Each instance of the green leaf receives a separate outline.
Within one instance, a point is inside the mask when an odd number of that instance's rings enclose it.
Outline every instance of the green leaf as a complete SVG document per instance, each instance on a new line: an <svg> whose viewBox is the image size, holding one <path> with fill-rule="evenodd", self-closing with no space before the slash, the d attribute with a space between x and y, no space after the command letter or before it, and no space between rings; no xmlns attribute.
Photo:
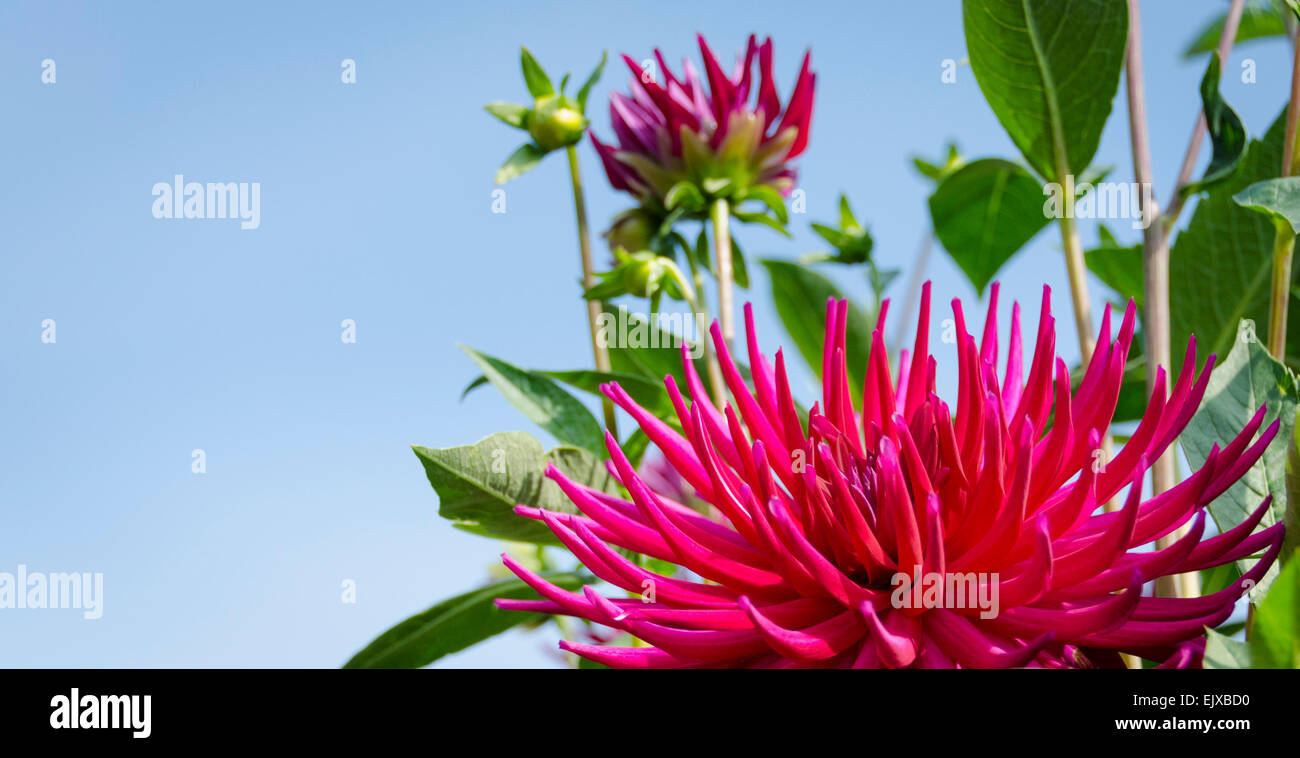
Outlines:
<svg viewBox="0 0 1300 758"><path fill-rule="evenodd" d="M878 293L884 289L876 285L881 283L888 284L882 280L878 281L879 273L870 257L875 242L868 230L857 219L851 209L846 195L841 194L839 201L839 229L815 222L810 224L813 230L835 249L835 253L817 252L809 253L800 257L800 262L831 262L849 265L869 263L871 271L869 277Z"/></svg>
<svg viewBox="0 0 1300 758"><path fill-rule="evenodd" d="M598 273L599 281L583 292L584 300L607 301L629 293L628 292L622 270L615 270L610 272Z"/></svg>
<svg viewBox="0 0 1300 758"><path fill-rule="evenodd" d="M553 464L572 480L612 494L618 493L618 486L610 477L601 460L585 451L570 447L559 447L547 452L535 438L524 432L507 432L492 435L473 445L439 449L412 446L439 498L439 514L464 531L492 538L537 544L560 545L559 541L542 522L518 516L513 509L521 504L561 513L577 513L576 509L555 483L543 476L548 464Z"/></svg>
<svg viewBox="0 0 1300 758"><path fill-rule="evenodd" d="M1269 217L1277 224L1284 224L1293 236L1300 227L1300 177L1283 177L1261 181L1252 184L1233 196L1233 201L1243 207L1263 214Z"/></svg>
<svg viewBox="0 0 1300 758"><path fill-rule="evenodd" d="M1170 258L1171 332L1175 354L1179 354L1191 335L1196 335L1199 356L1226 355L1234 343L1238 322L1245 317L1261 325L1268 324L1275 227L1267 217L1234 203L1232 196L1253 183L1280 175L1285 112L1278 117L1263 140L1252 141L1236 173L1201 197L1187 226L1175 239ZM1287 342L1288 362L1300 367L1300 319L1293 319ZM1300 282L1298 275L1291 282Z"/></svg>
<svg viewBox="0 0 1300 758"><path fill-rule="evenodd" d="M1287 502L1286 509L1283 515L1285 534L1281 559L1284 562L1292 560L1300 549L1300 418L1297 419L1288 447L1286 482Z"/></svg>
<svg viewBox="0 0 1300 758"><path fill-rule="evenodd" d="M345 669L418 668L428 665L445 656L467 648L529 620L535 614L498 609L493 602L496 598L537 599L537 593L521 580L512 577L448 599L399 623L379 636L344 664ZM549 573L543 575L551 582L571 591L578 589L584 581L573 573Z"/></svg>
<svg viewBox="0 0 1300 758"><path fill-rule="evenodd" d="M495 184L500 185L533 169L544 156L544 152L532 143L525 143L515 150L498 170L495 177Z"/></svg>
<svg viewBox="0 0 1300 758"><path fill-rule="evenodd" d="M701 183L703 189L712 196L725 196L724 194L733 184L733 179L730 177L709 177L704 179Z"/></svg>
<svg viewBox="0 0 1300 758"><path fill-rule="evenodd" d="M537 372L603 398L599 388L602 384L616 382L641 406L660 418L676 420L675 412L662 381L655 381L639 375L628 373L605 372L582 369L578 370L552 371Z"/></svg>
<svg viewBox="0 0 1300 758"><path fill-rule="evenodd" d="M1246 669L1251 668L1251 658L1249 644L1231 638L1212 629L1207 629L1206 635L1206 646L1203 663L1204 669Z"/></svg>
<svg viewBox="0 0 1300 758"><path fill-rule="evenodd" d="M1239 621L1237 622L1225 623L1215 628L1215 631L1226 636L1232 636L1244 630L1246 625L1245 621Z"/></svg>
<svg viewBox="0 0 1300 758"><path fill-rule="evenodd" d="M841 231L820 223L813 222L809 226L829 244L837 249L847 247L851 242L850 238Z"/></svg>
<svg viewBox="0 0 1300 758"><path fill-rule="evenodd" d="M545 72L526 48L521 47L521 65L527 88L531 95L536 98L554 94L554 89L549 78Z"/></svg>
<svg viewBox="0 0 1300 758"><path fill-rule="evenodd" d="M773 214L777 222L782 226L789 222L788 212L784 200L778 191L767 185L756 185L749 188L745 196L745 200L756 200L764 204Z"/></svg>
<svg viewBox="0 0 1300 758"><path fill-rule="evenodd" d="M1130 351L1130 358L1126 364L1116 405L1116 410L1112 418L1112 423L1140 420L1149 406L1149 395L1146 382L1146 365L1145 356L1140 354L1138 349L1140 345L1135 344ZM1134 342L1142 338L1138 335Z"/></svg>
<svg viewBox="0 0 1300 758"><path fill-rule="evenodd" d="M1272 584L1263 601L1258 605L1250 640L1250 650L1255 668L1278 669L1300 669L1300 561L1291 560Z"/></svg>
<svg viewBox="0 0 1300 758"><path fill-rule="evenodd" d="M932 223L939 241L980 293L1008 260L1051 221L1045 211L1043 186L1019 165L1002 159L981 159L965 165L942 180L929 201Z"/></svg>
<svg viewBox="0 0 1300 758"><path fill-rule="evenodd" d="M1081 175L1094 156L1118 86L1127 42L1127 4L1125 0L963 0L964 30L972 71L988 103L1017 147L1041 177L1063 183L1067 174Z"/></svg>
<svg viewBox="0 0 1300 758"><path fill-rule="evenodd" d="M851 235L862 230L862 228L852 211L846 194L840 194L840 227L847 234Z"/></svg>
<svg viewBox="0 0 1300 758"><path fill-rule="evenodd" d="M738 242L733 236L731 240L733 272L733 280L736 285L743 289L748 289L750 284L745 256Z"/></svg>
<svg viewBox="0 0 1300 758"><path fill-rule="evenodd" d="M1145 414L1149 404L1149 395L1146 388L1146 364L1145 357L1142 353L1142 336L1140 332L1135 335L1128 360L1125 365L1115 412L1112 418L1112 424L1138 420ZM1071 370L1070 377L1072 390L1077 391L1088 368L1084 365L1077 365Z"/></svg>
<svg viewBox="0 0 1300 758"><path fill-rule="evenodd" d="M661 384L666 376L672 375L683 393L687 386L682 362L681 345L687 344L694 360L697 372L707 389L712 389L702 358L703 349L696 340L682 340L683 335L666 330L619 306L616 311L606 311L601 318L607 321L611 333L616 332L619 338L608 340L612 372L638 375ZM690 314L684 314L682 326L685 327ZM689 329L696 329L692 320Z"/></svg>
<svg viewBox="0 0 1300 758"><path fill-rule="evenodd" d="M1237 114L1226 103L1219 92L1220 60L1217 52L1212 55L1201 85L1200 90L1207 127L1213 147L1211 160L1201 180L1187 184L1180 190L1184 195L1200 192L1230 177L1236 169L1244 154L1247 146L1245 127Z"/></svg>
<svg viewBox="0 0 1300 758"><path fill-rule="evenodd" d="M733 275L733 282L742 289L748 289L750 284L745 256L733 234L731 240ZM717 271L712 258L712 249L708 242L706 231L702 229L696 245L695 256L698 264L702 266L716 277ZM787 236L790 235L783 229L776 229ZM733 212L732 215L738 218L743 215Z"/></svg>
<svg viewBox="0 0 1300 758"><path fill-rule="evenodd" d="M590 91L600 78L607 60L607 51L602 51L602 55L600 61L597 66L592 72L577 93L576 98L580 111L585 113L586 102L589 95Z"/></svg>
<svg viewBox="0 0 1300 758"><path fill-rule="evenodd" d="M872 288L878 299L882 297L884 293L896 278L901 274L901 270L897 269L878 269L872 263L870 277Z"/></svg>
<svg viewBox="0 0 1300 758"><path fill-rule="evenodd" d="M600 455L604 452L604 438L599 424L588 409L547 377L538 373L518 368L504 361L462 345L462 350L477 364L484 374L512 405L530 419L549 432L560 442L573 445Z"/></svg>
<svg viewBox="0 0 1300 758"><path fill-rule="evenodd" d="M801 355L817 376L821 378L827 300L833 297L837 299L844 297L831 280L808 267L788 261L764 258L760 262L765 266L771 284L773 300L784 327ZM855 304L850 301L846 334L846 360L852 397L860 398L875 321Z"/></svg>
<svg viewBox="0 0 1300 758"><path fill-rule="evenodd" d="M1270 494L1274 498L1259 527L1265 528L1282 520L1286 506L1286 468L1289 442L1296 419L1300 384L1290 370L1273 358L1255 335L1253 322L1242 321L1233 350L1215 368L1209 379L1203 403L1180 437L1189 462L1195 470L1203 465L1213 444L1224 445L1238 434L1262 405L1268 409L1261 430L1280 417L1282 427L1259 461L1223 494L1208 506L1220 530L1225 531L1238 525ZM1273 567L1258 585L1261 595L1277 571ZM1255 561L1249 557L1238 562L1239 570L1245 573Z"/></svg>
<svg viewBox="0 0 1300 758"><path fill-rule="evenodd" d="M763 225L768 227L788 238L790 234L780 221L768 215L764 212L751 212L733 211L731 215L741 222L749 224L755 223Z"/></svg>
<svg viewBox="0 0 1300 758"><path fill-rule="evenodd" d="M692 213L701 211L705 206L705 199L697 186L692 181L682 181L673 185L665 195L665 208L671 211L679 208Z"/></svg>
<svg viewBox="0 0 1300 758"><path fill-rule="evenodd" d="M1210 595L1226 589L1240 579L1241 573L1235 563L1227 563L1205 569L1200 571L1201 592L1202 596Z"/></svg>
<svg viewBox="0 0 1300 758"><path fill-rule="evenodd" d="M644 456L651 441L642 429L636 428L621 445L621 449L633 467L638 467Z"/></svg>
<svg viewBox="0 0 1300 758"><path fill-rule="evenodd" d="M965 162L954 143L948 143L946 157L941 161L932 162L918 155L912 155L911 161L915 169L923 176L938 182L948 174L960 167Z"/></svg>
<svg viewBox="0 0 1300 758"><path fill-rule="evenodd" d="M1141 309L1143 301L1143 268L1142 245L1121 246L1106 228L1101 226L1101 241L1098 247L1085 252L1085 261L1088 269L1125 301L1133 299Z"/></svg>
<svg viewBox="0 0 1300 758"><path fill-rule="evenodd" d="M1287 31L1284 19L1274 8L1265 3L1247 3L1243 10L1235 40L1235 45L1239 45L1243 42L1277 36L1287 36ZM1222 34L1227 12L1226 8L1202 29L1183 52L1184 59L1190 59L1217 49Z"/></svg>
<svg viewBox="0 0 1300 758"><path fill-rule="evenodd" d="M938 166L918 156L914 156L911 158L914 168L923 176L937 181L941 177L942 169Z"/></svg>
<svg viewBox="0 0 1300 758"><path fill-rule="evenodd" d="M476 389L489 383L487 377L482 375L480 375L472 380L463 390L460 399L462 401Z"/></svg>
<svg viewBox="0 0 1300 758"><path fill-rule="evenodd" d="M529 110L526 106L503 102L492 102L484 107L487 112L509 125L521 129L527 129L526 120Z"/></svg>

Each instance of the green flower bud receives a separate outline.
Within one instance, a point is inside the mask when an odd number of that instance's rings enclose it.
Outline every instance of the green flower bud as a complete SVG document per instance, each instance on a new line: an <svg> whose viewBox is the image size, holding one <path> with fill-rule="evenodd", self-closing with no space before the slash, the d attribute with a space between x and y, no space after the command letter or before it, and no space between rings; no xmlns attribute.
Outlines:
<svg viewBox="0 0 1300 758"><path fill-rule="evenodd" d="M657 255L647 250L629 254L624 249L617 249L614 254L619 262L617 269L623 286L627 293L637 297L647 298L652 296L659 287L660 281L663 277L665 270Z"/></svg>
<svg viewBox="0 0 1300 758"><path fill-rule="evenodd" d="M625 285L629 293L637 297L649 297L652 293L657 267L653 262L640 262L627 268L624 275Z"/></svg>
<svg viewBox="0 0 1300 758"><path fill-rule="evenodd" d="M619 249L638 251L649 249L659 226L659 222L642 209L636 208L617 214L610 227L604 234L611 251Z"/></svg>
<svg viewBox="0 0 1300 758"><path fill-rule="evenodd" d="M536 99L534 107L527 118L528 130L538 147L547 152L563 147L573 145L580 141L587 122L578 104L572 99L562 95L547 95Z"/></svg>

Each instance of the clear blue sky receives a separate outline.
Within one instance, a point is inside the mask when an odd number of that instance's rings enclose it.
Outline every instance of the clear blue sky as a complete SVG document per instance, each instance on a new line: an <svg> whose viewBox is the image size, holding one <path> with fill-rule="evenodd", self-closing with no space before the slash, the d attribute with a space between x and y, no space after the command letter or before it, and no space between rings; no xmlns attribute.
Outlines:
<svg viewBox="0 0 1300 758"><path fill-rule="evenodd" d="M605 48L643 58L657 45L671 62L695 53L694 33L701 30L728 61L750 31L774 36L782 95L788 94L803 48L811 46L819 83L811 146L799 165L810 213L794 217L792 242L758 228L738 232L749 255L793 256L816 247L806 221L833 218L837 193L845 190L874 233L883 266L908 266L928 225L927 184L910 169L910 154L936 155L953 138L967 155L1018 158L964 66L951 86L940 82L941 60L965 58L958 0L911 2L523 3L227 3L218 12L187 4L7 3L0 7L0 165L4 188L0 217L0 570L104 572L104 616L89 622L72 610L0 610L0 666L337 666L388 625L483 580L499 544L455 531L436 516L436 499L408 445L451 446L509 429L535 430L489 388L459 403L460 389L477 373L454 345L463 342L529 367L584 368L590 359L577 287L576 244L563 160L553 159L508 187L508 213L491 214L492 175L521 137L480 110L489 99L523 100L517 48L526 43L549 70L584 76ZM1204 61L1181 62L1181 47L1224 1L1146 0L1145 13L1147 85L1158 196L1166 198L1193 124ZM196 181L260 181L261 227L243 232L237 222L154 220L151 187L178 173ZM1288 49L1277 40L1241 46L1225 68L1224 93L1255 135L1282 107L1289 84ZM1064 268L1054 230L1040 235L1001 275L1006 295L1035 303L1044 280L1055 287L1061 351L1076 358ZM438 664L442 666L549 665L553 636L513 633ZM1122 94L1097 156L1123 182L1133 173ZM628 200L608 189L588 145L581 147L594 223L602 227ZM938 302L976 296L940 251L929 268ZM784 339L760 273L753 290L763 345L773 351ZM608 137L606 93L625 86L624 70L613 64L591 97L596 130ZM1244 57L1257 60L1257 84L1239 82ZM340 83L340 61L357 61L357 84ZM356 321L357 344L342 344L340 321ZM340 582L356 581L358 603L341 603ZM194 448L206 450L207 474L190 472ZM41 322L56 319L57 343L41 343ZM41 84L41 61L56 61L57 83ZM863 283L846 278L845 289L865 297Z"/></svg>

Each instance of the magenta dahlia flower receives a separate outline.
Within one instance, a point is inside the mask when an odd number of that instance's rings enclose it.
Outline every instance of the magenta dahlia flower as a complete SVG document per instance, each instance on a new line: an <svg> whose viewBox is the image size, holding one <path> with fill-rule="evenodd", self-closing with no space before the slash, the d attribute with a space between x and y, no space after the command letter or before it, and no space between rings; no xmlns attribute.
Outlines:
<svg viewBox="0 0 1300 758"><path fill-rule="evenodd" d="M792 398L781 351L772 366L758 350L750 310L746 309L752 393L713 326L713 338L734 403L721 411L712 404L689 360L684 360L690 403L669 376L666 381L683 433L638 406L616 383L602 389L636 420L698 497L712 506L707 516L646 485L610 436L611 470L630 494L630 501L575 483L552 466L548 472L581 512L568 515L519 506L518 514L543 521L596 577L635 596L606 598L590 587L569 593L506 557L506 565L545 599L496 601L501 608L571 615L632 635L649 646L619 647L561 642L561 648L614 667L1068 667L1121 665L1120 652L1179 666L1199 666L1205 629L1223 623L1244 591L1260 579L1282 549L1282 523L1253 533L1269 506L1267 498L1241 525L1206 539L1206 506L1252 467L1279 430L1276 421L1259 435L1264 409L1189 478L1163 494L1142 500L1143 473L1190 421L1206 389L1214 357L1197 373L1195 341L1190 342L1178 380L1166 398L1164 372L1159 369L1149 406L1131 438L1111 461L1100 460L1100 440L1113 415L1135 326L1135 306L1130 302L1115 340L1108 309L1085 377L1073 394L1067 366L1054 352L1054 325L1047 288L1025 379L1018 306L1013 308L1005 371L999 376L995 285L981 341L967 333L960 303L954 299L959 385L955 411L936 395L936 360L929 354L929 285L925 286L914 351L903 354L896 379L883 343L885 305L873 336L860 412L851 403L845 358L846 302L828 304L822 399L802 422ZM1230 563L1264 550L1264 555L1237 583L1212 595L1181 599L1144 596L1143 585L1159 577ZM618 547L675 564L688 570L662 576L630 561ZM1190 523L1187 533L1162 550L1133 551ZM1122 509L1107 513L1098 507L1125 491Z"/></svg>
<svg viewBox="0 0 1300 758"><path fill-rule="evenodd" d="M815 75L810 72L810 53L806 53L794 88L783 112L772 73L773 46L769 38L759 45L751 34L745 54L729 77L723 70L702 36L698 37L708 84L707 92L700 74L687 60L681 80L670 71L658 49L654 53L663 81L659 82L628 56L623 57L632 71L629 96L614 92L610 102L611 121L619 145L606 145L591 135L612 186L637 196L642 204L661 209L670 190L683 182L696 188L701 198L720 197L744 199L748 189L766 185L785 195L793 188L795 173L789 162L802 153L807 145L812 112ZM752 75L757 61L758 77Z"/></svg>

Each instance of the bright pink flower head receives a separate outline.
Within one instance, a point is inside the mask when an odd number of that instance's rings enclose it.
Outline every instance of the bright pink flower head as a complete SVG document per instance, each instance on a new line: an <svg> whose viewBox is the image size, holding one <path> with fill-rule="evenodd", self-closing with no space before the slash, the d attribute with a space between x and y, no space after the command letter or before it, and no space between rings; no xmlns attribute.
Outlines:
<svg viewBox="0 0 1300 758"><path fill-rule="evenodd" d="M1110 461L1100 459L1101 439L1114 413L1135 324L1135 306L1130 302L1115 340L1108 308L1096 349L1076 392L1054 347L1055 331L1046 287L1033 353L1022 353L1019 307L1013 307L1005 371L998 376L997 285L979 342L968 333L960 303L954 299L959 387L955 411L936 395L936 360L929 354L929 285L925 286L914 349L893 374L882 338L886 304L873 335L860 412L851 403L845 358L846 302L828 304L822 399L803 422L794 404L780 350L773 367L758 350L750 310L746 309L752 392L713 326L713 337L734 403L722 411L713 406L689 359L685 367L691 403L666 379L683 433L643 410L616 384L603 390L636 420L674 468L720 516L712 519L649 488L610 437L611 469L630 494L630 501L577 484L552 467L548 472L581 511L578 516L518 507L520 515L542 520L594 575L636 597L605 598L589 587L579 594L560 589L506 557L506 564L545 599L497 601L502 608L573 615L633 635L651 646L626 648L561 642L561 648L615 667L759 666L918 667L1111 666L1123 651L1176 666L1200 665L1204 629L1223 623L1244 591L1260 580L1282 548L1281 523L1252 534L1270 505L1267 498L1243 524L1205 540L1206 507L1257 461L1279 429L1276 421L1258 436L1264 410L1191 476L1166 493L1142 500L1143 474L1187 424L1203 399L1214 357L1197 374L1195 342L1191 341L1177 382L1166 400L1165 373L1159 369L1148 408L1130 439ZM1145 582L1224 564L1261 552L1266 554L1233 586L1209 596L1181 599L1143 596ZM690 573L661 576L637 566L618 547L678 564ZM1185 525L1189 531L1163 550L1133 551ZM1123 508L1106 514L1100 506L1118 496Z"/></svg>
<svg viewBox="0 0 1300 758"><path fill-rule="evenodd" d="M803 152L807 144L812 111L815 76L810 70L810 53L806 53L793 91L783 113L772 72L773 47L770 38L759 45L751 34L745 54L730 75L725 73L702 36L698 36L708 87L690 61L684 61L684 73L680 80L672 73L658 50L654 52L660 76L644 71L631 57L623 56L631 71L630 94L613 93L610 106L612 124L618 143L616 147L592 138L613 188L633 193L643 203L662 209L668 191L681 182L692 183L704 197L743 198L746 189L765 184L786 195L794 185L795 170L788 163ZM756 61L759 77L753 76Z"/></svg>

